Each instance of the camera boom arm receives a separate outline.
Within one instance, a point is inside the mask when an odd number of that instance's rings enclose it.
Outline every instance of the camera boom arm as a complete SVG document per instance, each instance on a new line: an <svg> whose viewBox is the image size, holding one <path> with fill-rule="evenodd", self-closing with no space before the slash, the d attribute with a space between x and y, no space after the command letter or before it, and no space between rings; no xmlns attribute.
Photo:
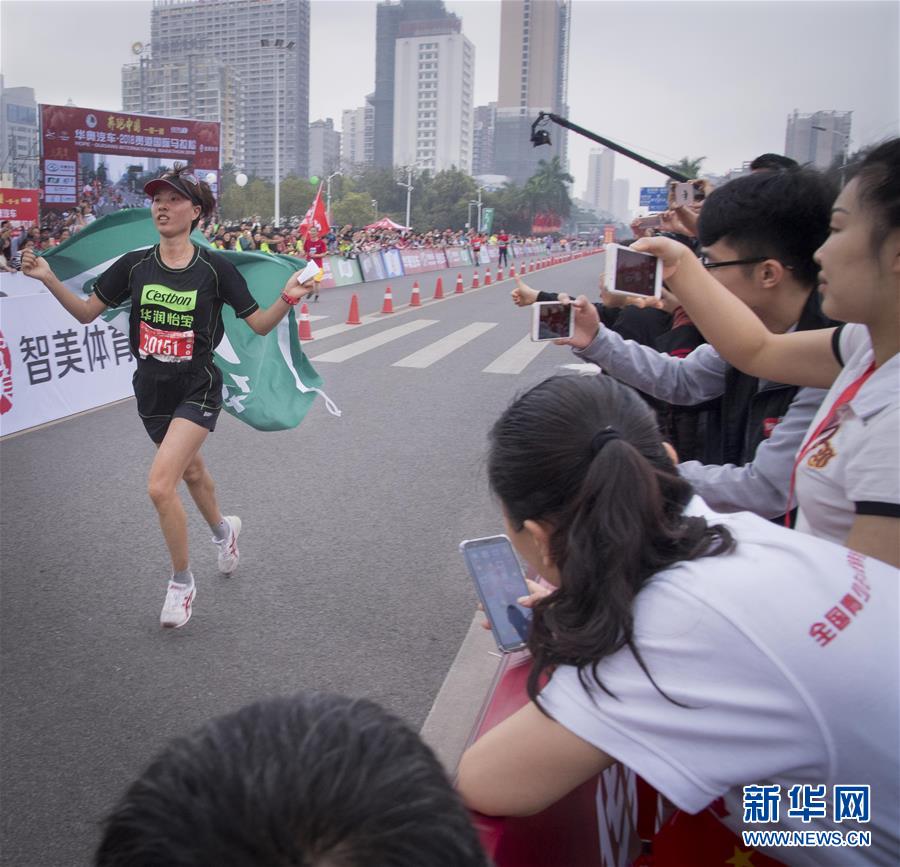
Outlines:
<svg viewBox="0 0 900 867"><path fill-rule="evenodd" d="M685 182L691 179L681 173L661 165L628 149L573 123L567 119L552 113L541 111L532 125L531 140L533 145L550 144L549 134L544 130L538 130L538 127L546 125L548 121L552 121L561 126L579 134L663 174L677 181Z"/></svg>

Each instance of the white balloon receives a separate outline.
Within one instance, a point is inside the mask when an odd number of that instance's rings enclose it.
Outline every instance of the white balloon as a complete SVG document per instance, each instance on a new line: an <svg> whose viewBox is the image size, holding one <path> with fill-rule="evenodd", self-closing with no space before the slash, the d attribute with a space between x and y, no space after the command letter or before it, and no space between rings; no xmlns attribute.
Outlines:
<svg viewBox="0 0 900 867"><path fill-rule="evenodd" d="M216 173L210 172L206 175L205 179L208 184L213 184L216 180Z"/></svg>
<svg viewBox="0 0 900 867"><path fill-rule="evenodd" d="M245 186L248 181L248 176L242 172L235 175L235 183L240 187Z"/></svg>

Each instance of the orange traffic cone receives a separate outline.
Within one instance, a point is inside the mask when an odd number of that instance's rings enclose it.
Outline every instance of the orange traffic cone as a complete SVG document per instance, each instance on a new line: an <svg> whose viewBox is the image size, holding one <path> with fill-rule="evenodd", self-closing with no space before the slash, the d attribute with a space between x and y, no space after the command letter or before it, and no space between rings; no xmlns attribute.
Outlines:
<svg viewBox="0 0 900 867"><path fill-rule="evenodd" d="M301 341L314 339L311 330L308 307L305 303L301 306L298 324L298 336Z"/></svg>
<svg viewBox="0 0 900 867"><path fill-rule="evenodd" d="M499 267L498 266L497 275L497 282L501 282L504 278L503 277L503 269Z"/></svg>
<svg viewBox="0 0 900 867"><path fill-rule="evenodd" d="M347 325L357 325L361 324L358 305L358 296L354 293L351 298L350 308L346 322Z"/></svg>
<svg viewBox="0 0 900 867"><path fill-rule="evenodd" d="M417 280L413 285L411 299L409 307L421 307L420 292L420 288Z"/></svg>
<svg viewBox="0 0 900 867"><path fill-rule="evenodd" d="M491 279L490 266L486 270L484 284L486 286L491 285Z"/></svg>
<svg viewBox="0 0 900 867"><path fill-rule="evenodd" d="M433 295L434 300L440 300L444 297L443 293L442 278L439 276L437 279L435 287L434 296Z"/></svg>
<svg viewBox="0 0 900 867"><path fill-rule="evenodd" d="M391 287L387 286L385 291L382 310L381 311L382 314L393 314L392 294Z"/></svg>
<svg viewBox="0 0 900 867"><path fill-rule="evenodd" d="M516 274L515 266L516 265L512 264L509 269L509 277L511 278L515 278Z"/></svg>
<svg viewBox="0 0 900 867"><path fill-rule="evenodd" d="M455 290L455 294L463 294L464 290L463 284L463 280L461 274L458 274L456 284Z"/></svg>
<svg viewBox="0 0 900 867"><path fill-rule="evenodd" d="M471 289L475 289L479 288L479 274L476 268L473 275L472 285Z"/></svg>

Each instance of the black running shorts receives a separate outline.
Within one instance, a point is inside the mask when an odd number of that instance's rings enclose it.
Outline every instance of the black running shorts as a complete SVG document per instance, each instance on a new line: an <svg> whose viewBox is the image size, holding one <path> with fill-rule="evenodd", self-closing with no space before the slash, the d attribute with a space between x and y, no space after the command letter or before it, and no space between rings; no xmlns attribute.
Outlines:
<svg viewBox="0 0 900 867"><path fill-rule="evenodd" d="M222 407L222 373L210 360L203 364L153 362L139 362L138 368L133 377L133 385L139 414L150 437L157 444L162 443L172 418L184 418L212 432Z"/></svg>

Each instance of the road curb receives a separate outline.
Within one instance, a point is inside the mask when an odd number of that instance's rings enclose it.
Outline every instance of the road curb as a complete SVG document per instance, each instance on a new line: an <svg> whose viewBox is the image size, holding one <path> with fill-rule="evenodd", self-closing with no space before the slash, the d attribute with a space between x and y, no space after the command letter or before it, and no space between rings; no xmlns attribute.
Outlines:
<svg viewBox="0 0 900 867"><path fill-rule="evenodd" d="M436 753L449 775L454 776L459 760L477 720L501 660L491 633L482 627L483 615L476 614L437 695L421 730L422 737Z"/></svg>

